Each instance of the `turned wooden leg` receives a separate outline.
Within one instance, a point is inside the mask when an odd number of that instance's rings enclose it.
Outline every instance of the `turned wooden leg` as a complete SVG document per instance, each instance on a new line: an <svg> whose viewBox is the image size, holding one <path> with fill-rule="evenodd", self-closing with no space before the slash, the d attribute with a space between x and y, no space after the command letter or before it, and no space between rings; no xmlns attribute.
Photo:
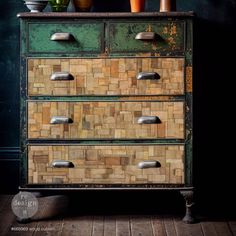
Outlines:
<svg viewBox="0 0 236 236"><path fill-rule="evenodd" d="M193 199L193 193L195 193L191 190L182 190L184 191L180 191L181 195L184 197L186 204L186 213L183 219L183 223L184 222L188 224L190 224L195 222L195 219L193 215L192 208L194 204Z"/></svg>

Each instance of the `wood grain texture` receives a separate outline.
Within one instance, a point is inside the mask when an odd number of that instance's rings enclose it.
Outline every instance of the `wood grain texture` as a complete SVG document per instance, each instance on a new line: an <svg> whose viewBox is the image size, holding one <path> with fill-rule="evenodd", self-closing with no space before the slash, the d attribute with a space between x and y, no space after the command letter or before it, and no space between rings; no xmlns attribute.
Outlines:
<svg viewBox="0 0 236 236"><path fill-rule="evenodd" d="M235 227L236 221L233 219L227 220L219 215L216 218L201 216L204 220L197 223L188 225L181 222L181 217L178 215L167 215L167 213L146 215L139 214L133 215L124 210L124 214L118 215L109 215L97 214L96 216L92 215L83 215L80 211L80 206L73 206L73 212L69 212L65 215L61 217L43 219L24 224L17 223L11 209L11 200L14 195L2 195L0 198L0 214L1 218L0 223L0 236L11 235L62 235L95 236L101 235L108 236L131 236L135 235L152 236L174 236L178 235L183 236L185 235L190 236L216 236L235 235ZM59 203L53 203L51 197L43 197L39 199L39 206L41 210L49 208L51 204L57 205ZM23 232L19 229L23 227L29 228L27 232ZM48 227L48 231L42 231Z"/></svg>
<svg viewBox="0 0 236 236"><path fill-rule="evenodd" d="M154 236L166 236L165 228L164 226L163 217L161 216L152 216L151 221L152 225L153 233Z"/></svg>
<svg viewBox="0 0 236 236"><path fill-rule="evenodd" d="M151 236L155 236L152 229L151 224L150 216L137 216L135 217L131 217L130 224L131 224L131 228L132 236L144 236L148 235Z"/></svg>
<svg viewBox="0 0 236 236"><path fill-rule="evenodd" d="M63 224L62 235L79 236L93 235L92 234L93 216L75 216L73 217L67 217L63 222Z"/></svg>
<svg viewBox="0 0 236 236"><path fill-rule="evenodd" d="M184 102L152 102L148 101L136 102L98 102L28 102L28 138L38 138L43 139L47 138L60 139L73 139L94 138L98 139L105 138L123 139L156 138L184 138ZM161 122L157 124L139 124L138 119L143 116L158 116ZM68 124L50 124L50 121L53 116L64 116L72 119L74 123Z"/></svg>
<svg viewBox="0 0 236 236"><path fill-rule="evenodd" d="M131 236L130 217L131 218L130 216L117 216L116 219L116 235L119 236Z"/></svg>
<svg viewBox="0 0 236 236"><path fill-rule="evenodd" d="M184 58L129 58L95 59L76 58L72 59L28 59L28 95L47 95L51 96L60 95L142 95L158 95L162 94L167 95L179 95L184 93ZM51 81L50 76L56 72L69 72L74 78L74 80L66 81ZM137 76L139 72L157 72L160 76L160 80L137 80L136 76Z"/></svg>
<svg viewBox="0 0 236 236"><path fill-rule="evenodd" d="M61 146L57 145L51 146L37 146L28 146L28 153L29 159L28 163L29 169L29 174L28 179L29 183L104 183L102 184L122 183L184 183L184 145L132 145L128 146L118 145L107 146L102 145L92 146L75 145ZM148 160L156 160L161 164L161 168L156 168L142 169L138 168L137 163ZM52 168L51 163L55 160L69 160L76 166L73 168Z"/></svg>
<svg viewBox="0 0 236 236"><path fill-rule="evenodd" d="M181 218L177 217L174 220L175 229L176 229L177 236L190 236L188 235L195 236L204 236L202 230L201 225L199 224L187 224L183 222Z"/></svg>
<svg viewBox="0 0 236 236"><path fill-rule="evenodd" d="M186 92L192 93L192 89L193 83L192 79L193 75L192 76L193 71L192 73L192 68L191 66L187 66L186 69Z"/></svg>

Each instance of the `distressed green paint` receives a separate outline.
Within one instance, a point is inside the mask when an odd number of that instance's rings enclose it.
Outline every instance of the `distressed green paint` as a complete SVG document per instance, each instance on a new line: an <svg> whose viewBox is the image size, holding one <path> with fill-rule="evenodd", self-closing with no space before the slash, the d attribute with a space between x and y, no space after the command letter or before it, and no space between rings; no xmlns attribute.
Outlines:
<svg viewBox="0 0 236 236"><path fill-rule="evenodd" d="M29 42L27 42L27 51L31 53L45 53L43 52L52 53L64 53L89 52L98 52L98 53L102 51L103 27L103 23L74 23L70 22L64 23L52 23L54 22L46 23L40 23L30 22L28 25ZM74 36L74 40L68 41L51 41L50 38L55 33L70 33Z"/></svg>
<svg viewBox="0 0 236 236"><path fill-rule="evenodd" d="M122 23L118 22L109 24L109 46L110 52L167 52L172 53L184 50L184 21L164 21L158 22L146 21L144 22L138 22ZM140 40L136 40L135 37L139 32L147 32L149 31L155 32L157 36L155 40L152 41L152 43L146 41ZM176 27L176 30L173 29ZM124 38L126 39L124 42Z"/></svg>
<svg viewBox="0 0 236 236"><path fill-rule="evenodd" d="M25 186L27 183L28 166L28 164L26 151L27 151L26 149L21 151L20 162L20 186Z"/></svg>
<svg viewBox="0 0 236 236"><path fill-rule="evenodd" d="M193 140L192 142L193 136L193 106L192 108L193 103L193 99L192 92L187 91L186 94L185 98L186 102L185 117L185 128L186 126L185 133L186 140L185 149L185 185L188 186L192 186L193 184L193 165L192 167L193 159ZM187 18L186 21L186 39L185 62L186 66L192 66L193 64L193 19L191 18L192 19Z"/></svg>
<svg viewBox="0 0 236 236"><path fill-rule="evenodd" d="M186 22L186 53L185 51L186 65L188 66L192 66L193 49L193 19L187 19Z"/></svg>

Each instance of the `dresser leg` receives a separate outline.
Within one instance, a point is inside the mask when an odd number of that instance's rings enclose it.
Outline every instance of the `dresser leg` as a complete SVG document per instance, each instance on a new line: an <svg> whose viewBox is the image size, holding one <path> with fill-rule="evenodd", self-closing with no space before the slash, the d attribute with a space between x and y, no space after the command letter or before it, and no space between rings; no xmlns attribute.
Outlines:
<svg viewBox="0 0 236 236"><path fill-rule="evenodd" d="M193 200L193 196L194 192L191 190L182 190L184 191L180 191L181 195L184 197L186 204L186 213L183 219L183 223L184 222L188 224L194 223L195 221L195 219L193 215L192 209L194 204Z"/></svg>

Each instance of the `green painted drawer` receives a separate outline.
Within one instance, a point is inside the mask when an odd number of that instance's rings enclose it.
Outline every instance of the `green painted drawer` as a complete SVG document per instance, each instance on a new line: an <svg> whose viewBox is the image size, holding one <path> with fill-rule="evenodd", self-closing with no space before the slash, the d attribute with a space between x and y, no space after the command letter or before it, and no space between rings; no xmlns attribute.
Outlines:
<svg viewBox="0 0 236 236"><path fill-rule="evenodd" d="M146 52L167 53L174 54L177 52L184 52L184 22L180 21L165 22L161 22L149 22L113 23L109 23L109 48L110 52ZM137 35L142 32L152 32L156 35L154 39L135 39Z"/></svg>
<svg viewBox="0 0 236 236"><path fill-rule="evenodd" d="M55 53L53 54L61 53L65 53L67 54L72 53L83 52L98 53L102 51L102 47L103 29L104 28L102 23L55 23L30 23L28 26L28 34L27 51L30 53ZM52 35L56 33L68 33L72 35L72 38L68 40L51 40Z"/></svg>

